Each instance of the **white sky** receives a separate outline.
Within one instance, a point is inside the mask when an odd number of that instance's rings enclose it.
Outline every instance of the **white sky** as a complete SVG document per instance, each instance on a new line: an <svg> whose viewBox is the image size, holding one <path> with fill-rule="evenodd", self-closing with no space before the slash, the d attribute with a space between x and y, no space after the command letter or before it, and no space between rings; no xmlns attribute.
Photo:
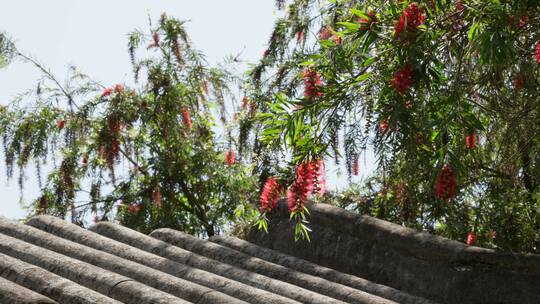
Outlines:
<svg viewBox="0 0 540 304"><path fill-rule="evenodd" d="M5 31L14 39L18 48L25 53L36 57L52 71L61 80L66 73L68 65L74 64L83 72L106 85L118 83L130 83L132 78L127 46L127 34L134 29L146 30L148 26L148 15L155 21L163 11L169 16L189 21L187 28L195 47L203 52L211 64L219 62L227 55L242 53L242 59L252 62L257 61L265 49L277 13L274 6L274 0L118 0L111 1L97 0L56 0L52 1L34 0L17 0L4 2L0 14L0 31ZM0 104L7 104L14 95L34 86L40 74L31 65L15 62L7 68L0 70ZM19 192L16 177L8 184L5 174L5 165L2 158L0 165L0 215L12 218L22 218L25 213L19 203ZM29 171L24 193L24 200L29 201L36 197L39 187L33 177L33 171Z"/></svg>

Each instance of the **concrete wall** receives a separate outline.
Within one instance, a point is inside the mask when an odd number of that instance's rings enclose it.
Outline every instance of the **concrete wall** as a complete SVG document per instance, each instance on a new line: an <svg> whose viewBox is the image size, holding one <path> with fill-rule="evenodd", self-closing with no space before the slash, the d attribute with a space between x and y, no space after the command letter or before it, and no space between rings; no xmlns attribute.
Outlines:
<svg viewBox="0 0 540 304"><path fill-rule="evenodd" d="M313 230L311 243L303 241L294 242L292 226L289 221L285 202L281 202L279 207L272 216L268 234L253 230L248 238L251 242L348 273L416 295L442 303L486 304L511 303L540 303L540 256L500 252L466 245L462 243L407 228L367 216L356 214L333 206L320 204L310 206L310 226Z"/></svg>

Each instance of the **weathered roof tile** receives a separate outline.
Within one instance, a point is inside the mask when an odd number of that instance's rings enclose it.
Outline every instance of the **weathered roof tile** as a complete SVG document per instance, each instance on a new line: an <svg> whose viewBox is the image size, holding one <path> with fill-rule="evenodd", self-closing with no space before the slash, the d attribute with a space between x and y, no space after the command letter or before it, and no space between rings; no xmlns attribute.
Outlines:
<svg viewBox="0 0 540 304"><path fill-rule="evenodd" d="M101 222L87 230L52 216L37 216L23 224L0 218L0 303L62 303L88 304L93 303L174 304L190 303L229 304L233 303L279 304L318 303L322 304L361 303L377 304L414 303L405 301L412 297L393 289L282 254L271 255L266 249L232 238L215 238L212 242L200 239L169 229L160 229L148 236L113 223ZM423 300L415 303L429 303Z"/></svg>

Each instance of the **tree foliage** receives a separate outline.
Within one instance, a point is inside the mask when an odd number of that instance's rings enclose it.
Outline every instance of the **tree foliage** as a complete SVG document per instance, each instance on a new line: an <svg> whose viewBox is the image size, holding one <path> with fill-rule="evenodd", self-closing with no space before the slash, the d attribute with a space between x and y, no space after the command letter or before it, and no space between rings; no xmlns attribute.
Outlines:
<svg viewBox="0 0 540 304"><path fill-rule="evenodd" d="M36 60L16 51L17 57L33 64L44 73L36 88L22 95L0 113L0 127L8 176L12 176L15 170L19 171L21 186L27 167L35 165L40 183L42 168L51 170L42 185L42 195L33 202L31 214L45 213L63 217L71 216L72 221L82 224L88 213L93 213L96 221L117 218L121 223L144 232L161 227L169 227L200 235L214 235L234 223L255 214L249 202L254 200L253 196L255 184L249 167L236 160L232 125L226 102L234 77L224 70L207 66L202 54L193 48L181 21L162 15L158 23L151 27L149 36L137 31L130 34L128 46L136 83L133 88L120 84L104 87L72 68L66 82L59 81Z"/></svg>
<svg viewBox="0 0 540 304"><path fill-rule="evenodd" d="M438 233L456 239L465 240L468 234L476 234L478 244L519 251L539 252L540 248L540 90L540 5L537 1L463 0L398 1L380 0L361 1L343 0L323 1L296 0L287 2L285 16L277 21L263 58L251 71L246 85L250 99L258 102L259 116L241 123L244 135L242 144L256 152L257 168L264 180L270 176L281 176L285 187L294 181L294 168L307 160L334 158L338 162L344 161L350 175L355 173L359 156L368 148L374 149L379 170L360 192L366 197L349 206L370 202L358 210L404 225Z"/></svg>

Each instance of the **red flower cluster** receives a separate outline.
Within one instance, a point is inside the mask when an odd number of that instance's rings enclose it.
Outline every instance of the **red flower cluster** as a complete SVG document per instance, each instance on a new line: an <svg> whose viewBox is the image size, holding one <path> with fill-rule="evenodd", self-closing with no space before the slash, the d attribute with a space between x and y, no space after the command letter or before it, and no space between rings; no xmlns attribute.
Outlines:
<svg viewBox="0 0 540 304"><path fill-rule="evenodd" d="M456 11L462 11L466 8L465 7L462 1L461 0L457 0L455 4L455 7Z"/></svg>
<svg viewBox="0 0 540 304"><path fill-rule="evenodd" d="M360 29L363 30L370 30L373 25L374 24L378 21L375 11L371 10L370 10L367 15L368 15L368 18L363 17L358 20L358 23L360 23Z"/></svg>
<svg viewBox="0 0 540 304"><path fill-rule="evenodd" d="M123 92L124 88L121 84L117 84L113 87L106 88L102 91L101 95L102 99L104 97L110 96L113 92L118 94Z"/></svg>
<svg viewBox="0 0 540 304"><path fill-rule="evenodd" d="M139 212L140 210L140 206L136 204L130 204L128 207L128 212L131 212L129 213L135 214Z"/></svg>
<svg viewBox="0 0 540 304"><path fill-rule="evenodd" d="M469 232L467 235L467 245L471 246L472 245L475 243L476 237L475 233L473 232Z"/></svg>
<svg viewBox="0 0 540 304"><path fill-rule="evenodd" d="M401 34L405 31L408 33L414 33L418 27L423 24L426 19L426 16L416 2L413 2L405 9L400 17L399 21L395 25L395 37L400 39Z"/></svg>
<svg viewBox="0 0 540 304"><path fill-rule="evenodd" d="M521 28L525 26L529 20L529 17L526 15L522 15L524 16L521 16L518 23L518 27Z"/></svg>
<svg viewBox="0 0 540 304"><path fill-rule="evenodd" d="M304 93L305 97L310 98L315 97L319 97L323 96L323 92L320 91L321 85L322 87L322 82L320 74L310 68L309 68L304 71L304 81L305 89Z"/></svg>
<svg viewBox="0 0 540 304"><path fill-rule="evenodd" d="M539 40L535 48L535 58L536 62L540 63L540 42Z"/></svg>
<svg viewBox="0 0 540 304"><path fill-rule="evenodd" d="M62 130L65 126L65 120L57 120L56 123L58 129Z"/></svg>
<svg viewBox="0 0 540 304"><path fill-rule="evenodd" d="M395 73L393 78L390 83L394 90L398 92L399 94L404 95L407 91L414 83L414 73L413 68L411 64L407 64Z"/></svg>
<svg viewBox="0 0 540 304"><path fill-rule="evenodd" d="M384 134L385 133L388 131L389 124L387 119L383 119L379 124L379 128L380 132Z"/></svg>
<svg viewBox="0 0 540 304"><path fill-rule="evenodd" d="M261 212L267 211L271 211L276 208L277 205L283 191L283 187L278 184L277 180L273 177L267 179L264 185L260 196Z"/></svg>
<svg viewBox="0 0 540 304"><path fill-rule="evenodd" d="M185 126L189 129L191 129L192 125L192 123L190 113L188 109L184 109L183 112L183 119Z"/></svg>
<svg viewBox="0 0 540 304"><path fill-rule="evenodd" d="M469 134L466 134L466 146L468 149L472 149L476 148L477 144L478 137L476 131L476 130Z"/></svg>
<svg viewBox="0 0 540 304"><path fill-rule="evenodd" d="M321 28L318 34L319 41L320 40L326 40L332 37L333 35L332 31L331 31L330 27L326 26L322 28Z"/></svg>
<svg viewBox="0 0 540 304"><path fill-rule="evenodd" d="M234 164L236 159L235 156L235 151L233 150L228 150L225 155L225 163L228 165L232 165Z"/></svg>
<svg viewBox="0 0 540 304"><path fill-rule="evenodd" d="M111 88L105 88L102 93L101 96L101 97L105 97L111 95L113 93L113 89Z"/></svg>
<svg viewBox="0 0 540 304"><path fill-rule="evenodd" d="M124 88L121 84L116 84L114 87L114 92L117 93L121 93L123 92Z"/></svg>
<svg viewBox="0 0 540 304"><path fill-rule="evenodd" d="M358 176L359 174L359 162L358 155L355 154L353 157L351 167L351 172L353 176Z"/></svg>
<svg viewBox="0 0 540 304"><path fill-rule="evenodd" d="M315 174L313 178L313 182L314 188L313 190L315 194L321 195L325 193L326 191L325 169L325 165L323 160L319 160L314 164L315 168Z"/></svg>
<svg viewBox="0 0 540 304"><path fill-rule="evenodd" d="M435 191L435 196L440 199L449 200L456 196L456 192L457 184L456 175L448 165L445 165L437 177Z"/></svg>
<svg viewBox="0 0 540 304"><path fill-rule="evenodd" d="M514 89L518 92L522 89L523 85L523 77L522 75L518 75L514 80L513 85L514 83Z"/></svg>
<svg viewBox="0 0 540 304"><path fill-rule="evenodd" d="M324 164L323 159L315 162L309 161L303 163L297 166L296 171L296 178L292 185L289 188L287 194L289 211L292 212L296 210L304 204L308 199L310 195L314 193L319 195L324 193L325 189Z"/></svg>
<svg viewBox="0 0 540 304"><path fill-rule="evenodd" d="M304 31L300 31L296 33L296 40L297 44L300 44L304 42L305 40L305 36Z"/></svg>

